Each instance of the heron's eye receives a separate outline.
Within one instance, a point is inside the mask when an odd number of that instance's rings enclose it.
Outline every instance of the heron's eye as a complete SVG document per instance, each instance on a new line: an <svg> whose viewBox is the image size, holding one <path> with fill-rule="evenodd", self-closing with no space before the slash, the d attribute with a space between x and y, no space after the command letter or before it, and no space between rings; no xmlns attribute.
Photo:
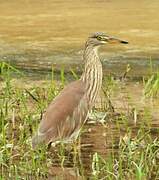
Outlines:
<svg viewBox="0 0 159 180"><path fill-rule="evenodd" d="M97 36L97 40L102 40L102 37L101 36Z"/></svg>

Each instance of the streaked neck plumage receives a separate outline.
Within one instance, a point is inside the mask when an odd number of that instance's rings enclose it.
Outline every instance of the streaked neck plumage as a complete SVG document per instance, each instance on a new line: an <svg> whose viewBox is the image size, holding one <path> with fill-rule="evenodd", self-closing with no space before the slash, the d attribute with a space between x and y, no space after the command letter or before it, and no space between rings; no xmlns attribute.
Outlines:
<svg viewBox="0 0 159 180"><path fill-rule="evenodd" d="M86 87L86 96L89 100L89 106L91 107L93 106L97 96L101 88L102 84L102 65L98 55L98 47L95 47L91 45L87 45L87 43L84 52L83 58L85 62L85 68L83 73L81 77L81 80L85 83Z"/></svg>

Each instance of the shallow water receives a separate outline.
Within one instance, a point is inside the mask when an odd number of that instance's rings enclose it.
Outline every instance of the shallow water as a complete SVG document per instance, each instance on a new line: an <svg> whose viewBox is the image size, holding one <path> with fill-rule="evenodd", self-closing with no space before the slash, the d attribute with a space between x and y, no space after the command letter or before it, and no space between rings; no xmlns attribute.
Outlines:
<svg viewBox="0 0 159 180"><path fill-rule="evenodd" d="M44 1L18 0L1 1L0 6L1 9L0 16L1 25L0 30L0 54L1 60L9 61L24 69L35 69L48 70L52 64L59 69L63 66L76 68L81 62L82 51L85 40L91 32L103 31L109 34L128 40L130 44L115 47L108 45L107 48L103 48L101 55L104 60L104 71L121 74L124 70L128 62L132 67L130 75L139 76L144 75L149 73L149 61L151 56L156 70L159 65L159 30L159 22L158 24L159 14L158 9L159 5L159 1L155 0L128 1L124 0L115 1L111 0L98 0L88 1L90 0L75 1L71 0L67 1L62 0L58 1L54 1L48 0Z"/></svg>

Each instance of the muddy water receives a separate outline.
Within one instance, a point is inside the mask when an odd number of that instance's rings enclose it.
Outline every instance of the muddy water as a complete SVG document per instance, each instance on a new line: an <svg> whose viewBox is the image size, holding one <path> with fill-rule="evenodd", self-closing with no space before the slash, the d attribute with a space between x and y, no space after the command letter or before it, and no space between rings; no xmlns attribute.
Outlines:
<svg viewBox="0 0 159 180"><path fill-rule="evenodd" d="M150 56L153 59L154 67L159 66L159 25L158 21L159 17L159 0L149 0L133 1L121 0L117 1L109 0L95 0L91 1L87 0L76 1L70 0L66 1L62 0L57 1L47 0L44 1L40 0L14 0L0 1L0 20L1 24L0 29L0 56L1 60L9 61L23 68L32 69L50 69L50 65L53 64L57 68L61 68L61 66L72 67L77 67L81 62L82 51L85 40L90 33L98 31L103 31L109 34L123 38L131 43L127 46L118 46L114 47L109 45L103 49L101 54L104 61L103 63L105 72L112 72L119 74L123 72L127 63L131 64L132 68L131 75L140 76L148 73Z"/></svg>

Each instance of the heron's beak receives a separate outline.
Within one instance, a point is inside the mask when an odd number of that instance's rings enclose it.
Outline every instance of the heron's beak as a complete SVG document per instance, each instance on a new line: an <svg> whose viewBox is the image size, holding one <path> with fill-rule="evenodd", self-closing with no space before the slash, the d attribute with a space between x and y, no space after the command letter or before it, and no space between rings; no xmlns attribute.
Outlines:
<svg viewBox="0 0 159 180"><path fill-rule="evenodd" d="M128 44L128 41L123 40L113 37L107 37L107 40L106 40L108 43L115 44L119 43Z"/></svg>

